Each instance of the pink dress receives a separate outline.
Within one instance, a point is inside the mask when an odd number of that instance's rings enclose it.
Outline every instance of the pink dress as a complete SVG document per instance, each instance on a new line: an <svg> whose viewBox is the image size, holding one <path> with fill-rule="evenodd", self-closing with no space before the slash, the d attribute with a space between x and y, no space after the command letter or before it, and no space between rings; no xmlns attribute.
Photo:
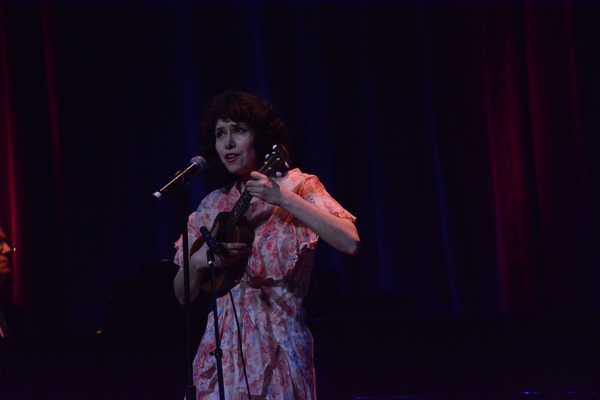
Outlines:
<svg viewBox="0 0 600 400"><path fill-rule="evenodd" d="M302 303L307 293L314 257L314 248L319 236L284 210L255 198L251 202L246 215L255 232L253 248L241 283L232 289L241 330L243 352L252 399L287 400L316 399L313 359L313 338L305 324ZM248 400L243 371L236 323L229 294L218 298L219 326L223 356L225 400ZM355 218L330 196L316 176L305 174L295 168L282 177L273 178L278 184L296 193L314 205L334 215L354 222ZM216 358L208 353L215 349L214 326L212 312L194 360L194 381L198 399L219 399ZM240 196L235 184L210 193L190 217L189 224L190 245L200 235L199 228L204 226L210 229L217 214L222 211L230 211ZM175 262L182 266L181 238L176 244L177 251Z"/></svg>

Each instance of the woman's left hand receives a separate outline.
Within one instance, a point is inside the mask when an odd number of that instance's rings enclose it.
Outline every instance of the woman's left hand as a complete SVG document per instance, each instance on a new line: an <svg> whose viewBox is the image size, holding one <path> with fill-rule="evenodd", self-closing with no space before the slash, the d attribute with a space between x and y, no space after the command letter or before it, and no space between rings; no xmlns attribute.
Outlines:
<svg viewBox="0 0 600 400"><path fill-rule="evenodd" d="M281 187L274 181L265 175L255 171L251 173L251 180L246 183L246 188L251 195L273 205L281 205L282 195L283 197L282 191L287 189Z"/></svg>

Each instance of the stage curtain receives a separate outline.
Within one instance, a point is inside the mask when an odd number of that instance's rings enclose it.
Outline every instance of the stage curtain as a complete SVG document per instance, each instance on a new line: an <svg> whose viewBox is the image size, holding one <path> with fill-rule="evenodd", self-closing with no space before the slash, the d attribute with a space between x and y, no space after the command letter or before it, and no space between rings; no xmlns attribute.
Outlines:
<svg viewBox="0 0 600 400"><path fill-rule="evenodd" d="M356 217L363 249L357 257L343 256L320 243L315 270L317 296L334 296L344 307L317 306L313 315L355 312L423 315L596 310L600 307L599 244L600 167L599 162L600 52L598 47L600 8L594 1L393 2L381 1L70 2L0 2L0 122L1 136L0 217L19 250L14 256L13 299L42 320L94 327L101 325L114 281L135 276L141 263L173 257L173 243L179 235L180 205L175 197L155 206L149 196L198 154L196 139L205 101L223 91L236 88L269 97L291 129L292 164L319 176L330 192ZM201 176L190 187L188 213L211 188Z"/></svg>

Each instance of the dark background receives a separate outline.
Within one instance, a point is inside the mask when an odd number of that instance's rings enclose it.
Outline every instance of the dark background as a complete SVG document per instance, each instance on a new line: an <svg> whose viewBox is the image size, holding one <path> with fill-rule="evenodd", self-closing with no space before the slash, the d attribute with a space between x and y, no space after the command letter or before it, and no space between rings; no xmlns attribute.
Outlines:
<svg viewBox="0 0 600 400"><path fill-rule="evenodd" d="M34 2L0 1L0 213L6 233L16 244L11 296L26 320L23 337L3 342L0 376L7 398L76 398L85 390L87 398L181 398L180 379L184 372L181 311L170 296L171 264L174 242L179 235L180 209L175 198L155 206L149 198L198 152L196 138L204 104L213 96L231 88L269 97L291 129L293 165L319 176L332 195L356 217L363 245L356 257L340 255L323 243L319 245L312 289L305 305L316 342L318 390L321 398L350 398L354 396L437 395L543 397L595 396L599 379L600 239L600 5L594 1L289 1L134 1ZM190 212L210 188L201 176L189 186ZM197 303L197 332L202 329L205 304Z"/></svg>

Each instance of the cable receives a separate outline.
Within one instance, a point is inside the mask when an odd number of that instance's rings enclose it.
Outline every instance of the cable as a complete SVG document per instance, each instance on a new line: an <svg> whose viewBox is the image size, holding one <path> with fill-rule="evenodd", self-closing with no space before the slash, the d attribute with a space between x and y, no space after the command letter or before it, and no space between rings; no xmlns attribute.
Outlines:
<svg viewBox="0 0 600 400"><path fill-rule="evenodd" d="M238 338L238 344L240 349L240 353L244 375L249 400L252 400L250 388L247 373L245 360L242 343L243 343L240 325L234 299L229 282L229 281L225 272L225 268L223 268L222 272L225 283L227 286L231 301L232 307L237 328Z"/></svg>

